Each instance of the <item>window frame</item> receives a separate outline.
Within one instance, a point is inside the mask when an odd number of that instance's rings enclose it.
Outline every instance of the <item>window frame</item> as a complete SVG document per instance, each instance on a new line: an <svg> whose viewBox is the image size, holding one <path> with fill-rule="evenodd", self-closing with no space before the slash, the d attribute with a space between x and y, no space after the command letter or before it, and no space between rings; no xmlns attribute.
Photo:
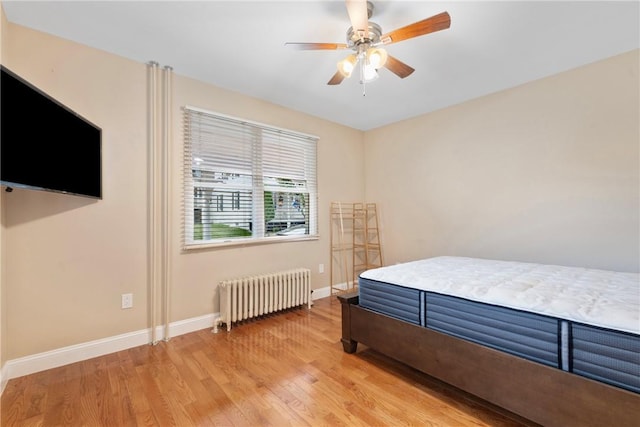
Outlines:
<svg viewBox="0 0 640 427"><path fill-rule="evenodd" d="M318 230L317 149L318 137L316 136L219 113L192 106L187 105L182 108L183 132L183 168L182 175L183 179L182 240L183 250L203 249L213 247L239 245L243 246L319 239ZM237 124L238 128L245 126L262 131L287 135L311 145L303 150L312 150L312 159L313 165L308 169L304 167L305 173L313 173L312 178L306 181L305 191L296 193L295 188L283 190L296 194L300 193L308 195L308 234L284 235L265 235L265 221L266 213L262 196L251 200L251 220L253 224L263 222L255 227L261 235L255 236L256 230L252 230L252 236L242 237L227 237L204 240L195 240L194 233L196 216L203 212L196 212L196 198L195 191L203 188L202 183L194 177L192 146L192 139L187 135L191 113L209 116L215 120L219 120ZM252 176L260 175L258 187L255 182L250 186L254 193L261 192L263 196L266 191L275 192L267 182L268 178L262 171L263 167L263 140L269 137L260 133L260 141L256 143L260 148L260 153L251 156L252 168ZM240 192L234 188L228 198L231 203L228 210L236 212L236 193L240 198ZM232 170L228 173L237 173Z"/></svg>

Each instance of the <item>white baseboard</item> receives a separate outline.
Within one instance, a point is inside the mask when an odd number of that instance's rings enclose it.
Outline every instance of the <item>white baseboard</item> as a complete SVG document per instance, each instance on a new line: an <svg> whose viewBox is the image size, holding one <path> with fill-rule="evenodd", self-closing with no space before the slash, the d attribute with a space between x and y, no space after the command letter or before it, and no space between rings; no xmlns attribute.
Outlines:
<svg viewBox="0 0 640 427"><path fill-rule="evenodd" d="M8 382L8 370L7 365L5 362L0 370L0 395L2 394Z"/></svg>
<svg viewBox="0 0 640 427"><path fill-rule="evenodd" d="M325 287L318 289L312 290L312 301L330 296L330 287Z"/></svg>
<svg viewBox="0 0 640 427"><path fill-rule="evenodd" d="M80 361L151 343L151 328L146 329L57 349L20 358L7 361L0 371L0 395L4 390L7 382L11 379ZM169 326L169 338L204 329L213 327L219 317L219 312L189 319L173 322ZM312 295L312 300L318 299L330 296L330 287L313 290ZM165 339L164 327L160 326L156 328L156 337L157 341Z"/></svg>
<svg viewBox="0 0 640 427"><path fill-rule="evenodd" d="M5 382L11 379L41 371L131 348L152 343L151 328L79 344L7 361L2 371L2 381ZM218 318L220 314L211 314L190 319L169 323L169 337L176 336L211 327ZM156 327L156 340L164 340L164 326Z"/></svg>
<svg viewBox="0 0 640 427"><path fill-rule="evenodd" d="M328 297L331 295L331 287L325 287L323 288L317 289L312 291L312 300ZM341 283L333 286L335 288L339 289L343 291L349 289L349 284L345 283Z"/></svg>

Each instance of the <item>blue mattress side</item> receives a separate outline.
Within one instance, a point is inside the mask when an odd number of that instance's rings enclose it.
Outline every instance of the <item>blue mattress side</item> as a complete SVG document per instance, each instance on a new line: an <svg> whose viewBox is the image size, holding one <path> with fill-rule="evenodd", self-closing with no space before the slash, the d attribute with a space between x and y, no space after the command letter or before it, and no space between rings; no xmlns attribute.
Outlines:
<svg viewBox="0 0 640 427"><path fill-rule="evenodd" d="M426 327L528 359L550 366L556 367L560 366L558 347L558 320L544 316L462 299L455 297L431 293L427 293L427 318Z"/></svg>
<svg viewBox="0 0 640 427"><path fill-rule="evenodd" d="M577 374L636 392L640 394L640 336L579 324L573 324L571 345L572 353L572 371Z"/></svg>
<svg viewBox="0 0 640 427"><path fill-rule="evenodd" d="M420 291L418 290L371 280L359 277L359 306L394 317L414 324L421 325L422 314L420 300Z"/></svg>

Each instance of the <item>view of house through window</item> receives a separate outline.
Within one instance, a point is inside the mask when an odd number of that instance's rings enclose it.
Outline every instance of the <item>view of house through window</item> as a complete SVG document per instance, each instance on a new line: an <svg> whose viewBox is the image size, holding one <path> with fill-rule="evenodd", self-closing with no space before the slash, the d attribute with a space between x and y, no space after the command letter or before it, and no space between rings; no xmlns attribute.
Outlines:
<svg viewBox="0 0 640 427"><path fill-rule="evenodd" d="M184 123L185 162L184 233L185 245L192 246L245 239L267 239L271 237L317 235L316 156L316 146L317 138L221 115L185 106Z"/></svg>

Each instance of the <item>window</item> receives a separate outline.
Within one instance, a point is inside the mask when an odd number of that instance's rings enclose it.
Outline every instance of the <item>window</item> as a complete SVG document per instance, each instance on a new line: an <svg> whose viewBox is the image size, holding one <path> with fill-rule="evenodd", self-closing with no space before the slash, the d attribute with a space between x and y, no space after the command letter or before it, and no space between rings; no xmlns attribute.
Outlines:
<svg viewBox="0 0 640 427"><path fill-rule="evenodd" d="M197 247L228 242L265 241L317 235L316 152L316 137L210 112L192 107L184 107L184 239L185 247Z"/></svg>

